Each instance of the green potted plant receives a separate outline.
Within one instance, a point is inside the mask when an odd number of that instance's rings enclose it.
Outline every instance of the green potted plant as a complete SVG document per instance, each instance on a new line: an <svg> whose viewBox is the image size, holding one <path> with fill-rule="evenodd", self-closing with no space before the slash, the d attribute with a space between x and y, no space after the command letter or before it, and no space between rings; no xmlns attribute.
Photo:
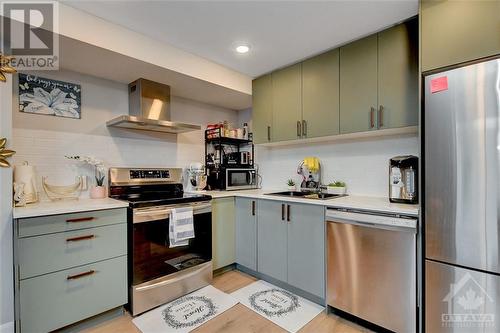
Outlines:
<svg viewBox="0 0 500 333"><path fill-rule="evenodd" d="M333 194L342 195L346 193L346 183L342 181L336 181L329 183L327 186L327 193L329 194Z"/></svg>
<svg viewBox="0 0 500 333"><path fill-rule="evenodd" d="M292 179L288 179L287 182L287 186L288 190L293 191L297 190L296 189L296 184L294 180Z"/></svg>

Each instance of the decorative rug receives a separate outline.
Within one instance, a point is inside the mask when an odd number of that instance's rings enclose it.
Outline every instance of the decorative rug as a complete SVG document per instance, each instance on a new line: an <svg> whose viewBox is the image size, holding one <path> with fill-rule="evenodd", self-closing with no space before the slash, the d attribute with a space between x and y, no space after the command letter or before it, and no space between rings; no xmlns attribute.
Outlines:
<svg viewBox="0 0 500 333"><path fill-rule="evenodd" d="M242 304L284 329L290 332L295 333L324 310L324 307L316 304L285 290L264 281L259 280L230 294Z"/></svg>
<svg viewBox="0 0 500 333"><path fill-rule="evenodd" d="M238 303L236 299L230 295L223 292L210 285L152 310L133 319L133 323L144 333L158 333L173 332L178 333L189 332L200 326L204 323L229 309Z"/></svg>

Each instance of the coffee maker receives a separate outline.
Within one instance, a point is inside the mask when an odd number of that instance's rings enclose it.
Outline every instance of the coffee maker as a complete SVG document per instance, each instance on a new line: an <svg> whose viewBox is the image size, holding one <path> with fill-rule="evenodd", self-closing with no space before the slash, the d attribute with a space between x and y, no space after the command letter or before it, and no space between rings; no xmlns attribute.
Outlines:
<svg viewBox="0 0 500 333"><path fill-rule="evenodd" d="M390 202L397 203L418 204L418 157L410 155L405 156L397 156L390 159L389 166L389 198Z"/></svg>

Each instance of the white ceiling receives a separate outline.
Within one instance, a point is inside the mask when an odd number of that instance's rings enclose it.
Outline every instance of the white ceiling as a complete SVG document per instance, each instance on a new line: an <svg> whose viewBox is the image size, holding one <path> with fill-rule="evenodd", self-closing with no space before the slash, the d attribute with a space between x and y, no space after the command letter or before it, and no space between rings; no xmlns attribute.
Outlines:
<svg viewBox="0 0 500 333"><path fill-rule="evenodd" d="M153 1L94 1L81 1L71 0L63 2L71 6L166 43L254 77L320 53L336 46L377 31L418 14L418 0L326 1ZM248 43L251 47L250 53L243 55L234 52L235 43Z"/></svg>

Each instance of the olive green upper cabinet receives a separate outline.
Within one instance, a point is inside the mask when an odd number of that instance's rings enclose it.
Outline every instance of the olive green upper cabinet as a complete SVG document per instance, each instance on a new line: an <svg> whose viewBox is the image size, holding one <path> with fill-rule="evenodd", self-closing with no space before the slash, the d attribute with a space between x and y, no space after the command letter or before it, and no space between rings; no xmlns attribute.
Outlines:
<svg viewBox="0 0 500 333"><path fill-rule="evenodd" d="M302 88L301 63L282 69L272 73L273 122L272 137L272 141L281 141L297 139L301 137L302 115Z"/></svg>
<svg viewBox="0 0 500 333"><path fill-rule="evenodd" d="M340 132L344 133L361 132L376 129L376 114L375 110L377 103L377 35L373 35L346 45L340 48Z"/></svg>
<svg viewBox="0 0 500 333"><path fill-rule="evenodd" d="M379 129L400 127L418 125L418 21L414 19L403 24L398 25L382 32L378 36L378 103L377 126Z"/></svg>
<svg viewBox="0 0 500 333"><path fill-rule="evenodd" d="M302 133L303 137L318 137L339 134L339 50L336 49L302 62L302 116L303 120L302 127Z"/></svg>
<svg viewBox="0 0 500 333"><path fill-rule="evenodd" d="M496 0L490 1L438 1L422 0L421 9L421 20L422 72L494 55L500 54L500 1Z"/></svg>
<svg viewBox="0 0 500 333"><path fill-rule="evenodd" d="M265 143L271 141L272 129L272 76L269 74L253 80L252 85L252 103L253 105L252 118L253 138L255 143Z"/></svg>

